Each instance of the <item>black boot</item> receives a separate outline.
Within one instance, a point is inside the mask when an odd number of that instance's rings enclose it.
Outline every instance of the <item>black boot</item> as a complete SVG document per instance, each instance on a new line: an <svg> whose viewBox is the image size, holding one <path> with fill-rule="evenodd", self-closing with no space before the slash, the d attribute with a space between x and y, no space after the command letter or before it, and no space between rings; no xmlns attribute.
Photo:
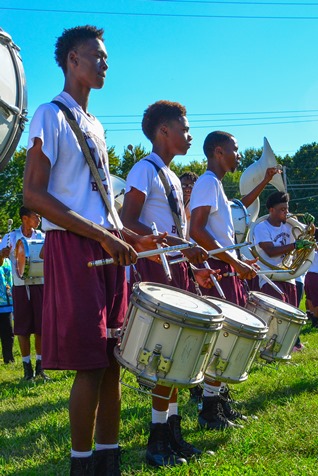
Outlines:
<svg viewBox="0 0 318 476"><path fill-rule="evenodd" d="M70 476L94 476L93 460L93 456L89 456L91 457L81 458L71 457L71 463Z"/></svg>
<svg viewBox="0 0 318 476"><path fill-rule="evenodd" d="M168 424L170 428L170 443L172 450L180 456L185 458L198 457L202 454L202 451L196 448L191 444L185 441L182 436L181 429L181 421L182 417L178 415L173 415L168 418Z"/></svg>
<svg viewBox="0 0 318 476"><path fill-rule="evenodd" d="M227 419L223 412L223 409L221 403L220 398L217 394L216 396L207 397L203 397L203 404L202 409L199 414L198 420L201 427L203 428L220 430L228 428L237 427L243 427L240 425L238 425Z"/></svg>
<svg viewBox="0 0 318 476"><path fill-rule="evenodd" d="M244 415L238 411L234 410L231 406L230 401L231 403L231 400L229 396L229 391L227 390L225 391L220 391L220 402L222 406L223 412L226 418L231 421L233 422L239 419L247 421L247 416Z"/></svg>
<svg viewBox="0 0 318 476"><path fill-rule="evenodd" d="M98 451L94 451L93 455L94 463L94 476L121 476L120 465L120 447L115 449L107 449Z"/></svg>
<svg viewBox="0 0 318 476"><path fill-rule="evenodd" d="M146 454L146 459L149 464L156 467L165 466L174 466L180 464L186 464L187 462L185 459L181 458L172 450L170 442L170 429L168 423L157 423L155 424L151 423L150 426L150 436L149 436Z"/></svg>
<svg viewBox="0 0 318 476"><path fill-rule="evenodd" d="M35 375L35 377L39 376L43 378L45 380L50 380L50 379L46 373L42 370L41 360L37 359L39 360L36 360Z"/></svg>
<svg viewBox="0 0 318 476"><path fill-rule="evenodd" d="M31 361L29 362L23 362L24 374L24 378L25 380L29 380L33 379L34 375L32 366Z"/></svg>
<svg viewBox="0 0 318 476"><path fill-rule="evenodd" d="M199 385L196 386L189 389L190 395L190 400L195 403L199 403L202 401L203 391L202 387Z"/></svg>

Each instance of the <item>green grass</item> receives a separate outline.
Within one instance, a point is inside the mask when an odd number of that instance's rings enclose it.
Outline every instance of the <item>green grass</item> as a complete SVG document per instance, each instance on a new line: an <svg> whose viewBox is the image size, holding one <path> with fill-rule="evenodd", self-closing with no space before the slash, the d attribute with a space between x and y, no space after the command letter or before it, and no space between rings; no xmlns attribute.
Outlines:
<svg viewBox="0 0 318 476"><path fill-rule="evenodd" d="M120 440L123 450L122 464L123 476L139 474L146 475L234 475L275 475L280 476L317 475L318 431L318 366L318 330L307 325L302 330L301 339L306 347L303 352L294 354L290 362L277 365L258 360L253 364L248 380L238 385L231 385L232 394L241 402L239 408L245 414L258 416L258 420L249 419L242 429L230 429L223 431L203 431L197 427L197 406L189 402L189 393L187 389L180 390L180 413L183 417L183 428L186 439L202 449L211 449L215 451L215 456L203 456L200 460L181 467L160 469L153 469L145 464L145 453L151 409L151 398L123 386L122 418ZM5 367L0 360L0 476L69 475L70 438L68 420L68 398L73 376L72 372L50 372L51 381L46 383L40 380L28 383L21 379L23 372L17 344L15 344L16 363ZM134 386L135 378L126 372L125 377Z"/></svg>

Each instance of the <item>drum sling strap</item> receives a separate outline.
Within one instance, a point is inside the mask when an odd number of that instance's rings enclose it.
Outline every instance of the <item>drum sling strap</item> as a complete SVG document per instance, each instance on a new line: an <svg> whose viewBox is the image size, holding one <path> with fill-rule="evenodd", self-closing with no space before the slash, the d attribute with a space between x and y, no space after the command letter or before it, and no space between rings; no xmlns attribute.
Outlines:
<svg viewBox="0 0 318 476"><path fill-rule="evenodd" d="M158 175L164 187L167 198L171 211L172 215L179 237L183 239L183 232L181 224L180 216L178 212L176 203L175 199L173 195L172 189L168 182L168 181L162 169L154 162L148 159L143 159L145 160L153 165L158 173ZM189 276L193 281L198 295L202 295L199 286L197 282L193 271L189 262L187 260L186 265L187 263L188 272Z"/></svg>
<svg viewBox="0 0 318 476"><path fill-rule="evenodd" d="M100 176L96 163L94 159L83 134L74 116L68 107L59 101L51 101L55 104L60 108L64 115L67 122L68 122L76 137L82 150L84 156L88 164L94 179L95 179L97 185L103 200L110 215L111 216L116 229L122 241L125 241L120 229L119 221L119 217L116 210L113 210ZM132 265L133 271L140 281L140 276L135 266L136 265Z"/></svg>
<svg viewBox="0 0 318 476"><path fill-rule="evenodd" d="M94 179L97 185L107 209L112 218L114 224L116 228L119 233L121 239L123 239L120 229L119 222L119 218L116 211L113 210L100 176L96 163L94 159L83 134L74 116L68 107L59 101L51 101L55 104L60 108L64 115L67 122L68 122L76 137L82 150L84 156L88 164Z"/></svg>

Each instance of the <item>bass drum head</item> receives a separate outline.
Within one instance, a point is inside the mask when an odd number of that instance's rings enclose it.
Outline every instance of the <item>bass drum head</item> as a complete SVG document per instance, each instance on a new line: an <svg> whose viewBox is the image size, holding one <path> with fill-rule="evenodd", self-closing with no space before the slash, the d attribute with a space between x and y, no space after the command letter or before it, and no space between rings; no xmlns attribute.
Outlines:
<svg viewBox="0 0 318 476"><path fill-rule="evenodd" d="M247 234L250 221L248 213L246 208L241 201L236 199L232 199L229 203L230 205L235 234L236 243L240 243L244 242Z"/></svg>
<svg viewBox="0 0 318 476"><path fill-rule="evenodd" d="M9 34L0 29L0 62L1 66L0 71L0 171L2 171L12 156L16 149L25 125L27 110L27 98L25 76L21 58L19 54L19 48L13 42Z"/></svg>

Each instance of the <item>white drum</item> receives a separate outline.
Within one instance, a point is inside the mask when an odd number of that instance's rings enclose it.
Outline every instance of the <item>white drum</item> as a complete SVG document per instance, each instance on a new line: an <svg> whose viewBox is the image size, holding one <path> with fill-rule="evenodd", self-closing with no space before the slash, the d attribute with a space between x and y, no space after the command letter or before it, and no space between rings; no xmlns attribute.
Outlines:
<svg viewBox="0 0 318 476"><path fill-rule="evenodd" d="M248 301L245 308L265 321L268 326L268 332L265 340L260 349L260 356L264 359L270 362L276 360L287 360L291 358L291 353L302 327L307 322L307 317L305 313L293 306L280 300L260 292L253 291L249 293Z"/></svg>
<svg viewBox="0 0 318 476"><path fill-rule="evenodd" d="M40 258L39 255L44 243L44 240L33 240L28 242L25 238L22 237L17 241L15 249L16 265L16 272L20 279L30 279L34 278L43 277L43 259Z"/></svg>
<svg viewBox="0 0 318 476"><path fill-rule="evenodd" d="M247 234L250 221L248 213L246 208L240 200L233 199L229 202L231 207L232 218L234 226L236 242L240 243L244 242Z"/></svg>
<svg viewBox="0 0 318 476"><path fill-rule="evenodd" d="M243 308L223 300L206 296L205 299L215 304L220 307L225 318L222 329L219 334L212 353L212 358L206 370L205 376L209 379L231 383L239 383L245 381L248 377L248 372L255 358L260 346L264 340L266 336L268 328L265 322L255 315Z"/></svg>
<svg viewBox="0 0 318 476"><path fill-rule="evenodd" d="M113 189L115 202L115 207L117 211L118 212L121 208L123 205L126 183L123 179L114 175L110 174L111 181Z"/></svg>
<svg viewBox="0 0 318 476"><path fill-rule="evenodd" d="M131 296L129 308L126 315L121 334L121 342L115 349L114 353L121 366L136 374L138 383L152 389L158 384L170 387L188 387L196 385L202 382L214 343L222 326L224 319L221 310L217 305L188 292L164 285L148 282L135 283Z"/></svg>
<svg viewBox="0 0 318 476"><path fill-rule="evenodd" d="M1 66L0 71L0 171L2 171L12 156L16 148L25 125L27 110L27 99L25 77L21 58L19 54L19 47L14 44L9 34L0 29L0 62Z"/></svg>

